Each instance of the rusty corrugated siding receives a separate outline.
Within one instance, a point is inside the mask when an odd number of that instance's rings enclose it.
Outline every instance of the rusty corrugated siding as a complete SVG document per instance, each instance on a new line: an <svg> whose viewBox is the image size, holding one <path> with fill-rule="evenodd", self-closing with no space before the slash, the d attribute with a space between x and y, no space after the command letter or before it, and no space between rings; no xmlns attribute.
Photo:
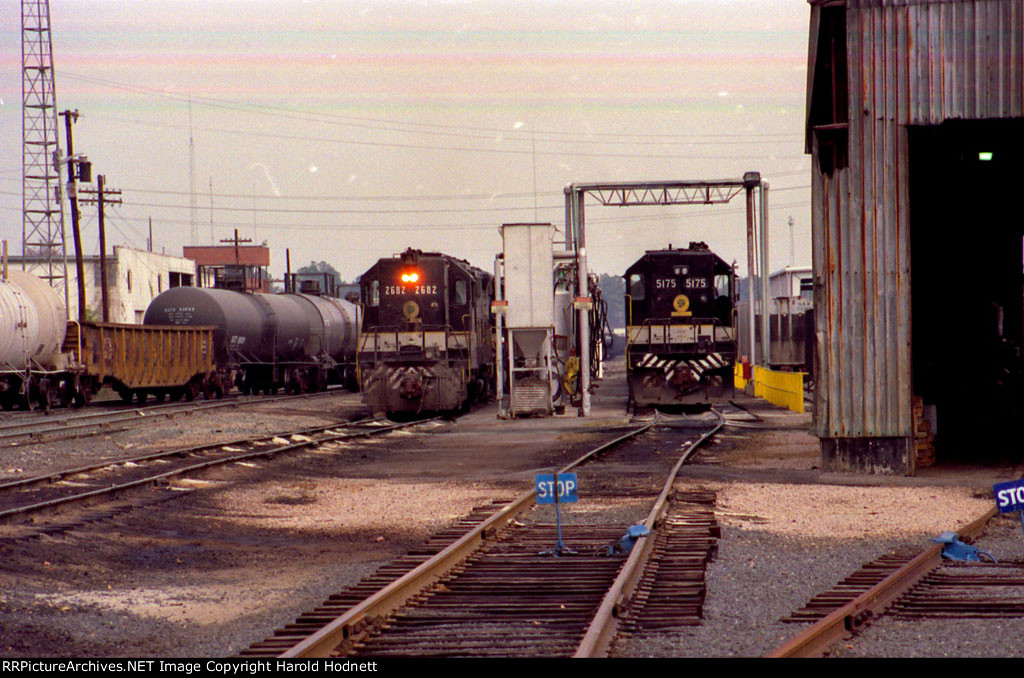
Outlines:
<svg viewBox="0 0 1024 678"><path fill-rule="evenodd" d="M825 176L813 162L812 206L818 359L815 432L821 438L912 436L910 330L910 288L907 125L934 125L950 119L1012 118L1024 116L1024 0L847 0L845 7L849 165ZM821 8L838 3L815 1L811 3L811 35L808 96L810 102ZM813 155L818 156L818 142L809 138Z"/></svg>

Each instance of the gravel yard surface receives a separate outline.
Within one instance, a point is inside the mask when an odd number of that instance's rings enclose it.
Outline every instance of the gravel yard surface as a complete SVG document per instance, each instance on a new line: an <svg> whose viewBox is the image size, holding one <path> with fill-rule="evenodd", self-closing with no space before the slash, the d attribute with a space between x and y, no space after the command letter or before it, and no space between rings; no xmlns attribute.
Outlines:
<svg viewBox="0 0 1024 678"><path fill-rule="evenodd" d="M453 422L429 424L431 434L403 433L378 440L335 445L243 468L223 469L163 490L168 501L56 537L43 537L0 548L0 655L7 657L193 657L233 655L414 546L476 507L498 498L511 498L532 487L532 476L564 464L593 442L610 439L627 424L619 373L612 369L595 396L593 416L501 421L491 405ZM684 469L679 486L716 490L723 534L717 559L710 565L704 626L680 632L637 637L618 643L616 657L693 657L760 656L801 629L778 621L865 563L905 545L927 546L929 538L967 523L992 505L991 484L1010 478L1014 469L933 467L912 478L870 477L821 473L817 438L808 435L809 415L795 415L751 399L737 400L752 413L728 427ZM271 432L350 419L362 411L357 395L335 395L300 405L265 405L154 422L145 429L78 440L0 449L0 478L31 474L97 457L186 444L214 433L227 441L252 432ZM839 656L1011 655L1019 625L952 624L934 631L906 630L879 623L879 642L838 649ZM580 502L566 521L634 523L647 512L639 501L598 499L588 503L582 486ZM993 532L993 550L1008 556L1024 543L1019 524L1003 520ZM675 453L670 444L654 454ZM962 628L964 641L952 638Z"/></svg>
<svg viewBox="0 0 1024 678"><path fill-rule="evenodd" d="M838 657L1024 657L1024 645L1020 642L1024 629L1024 619L939 619L917 620L913 622L886 617L868 628L853 642L840 644L832 655ZM993 519L985 535L973 544L1003 563L1024 561L1024 536L1019 518L1015 513ZM1001 593L1011 595L1020 601L1022 594L1019 590ZM993 591L990 595L999 596L1000 591Z"/></svg>
<svg viewBox="0 0 1024 678"><path fill-rule="evenodd" d="M146 415L145 410L137 416L143 425L96 435L47 440L42 442L26 440L0 444L0 481L26 476L32 476L95 462L120 459L152 451L177 449L209 440L229 441L253 435L347 421L367 414L358 394L339 391L307 398L261 403L256 400L208 410L177 414L171 417ZM17 422L17 413L4 415L12 422ZM121 429L120 423L111 428Z"/></svg>
<svg viewBox="0 0 1024 678"><path fill-rule="evenodd" d="M708 569L704 625L692 629L633 638L616 646L616 657L717 657L762 656L807 627L779 621L868 562L904 547L926 548L941 532L954 531L993 507L991 484L1009 479L1015 470L1003 466L968 468L938 466L920 470L918 477L906 478L821 473L818 440L800 428L810 423L808 416L785 413L762 403L743 401L744 405L763 419L756 426L776 426L779 430L731 426L683 472L683 483L718 490L717 513L723 532L718 555ZM933 635L904 623L905 638L886 632L894 624L880 623L870 644L852 643L836 652L836 656L948 656L951 645L969 656L1010 655L1022 652L995 626L947 622ZM1018 523L1017 544L1024 547ZM1002 626L1020 630L1016 622Z"/></svg>

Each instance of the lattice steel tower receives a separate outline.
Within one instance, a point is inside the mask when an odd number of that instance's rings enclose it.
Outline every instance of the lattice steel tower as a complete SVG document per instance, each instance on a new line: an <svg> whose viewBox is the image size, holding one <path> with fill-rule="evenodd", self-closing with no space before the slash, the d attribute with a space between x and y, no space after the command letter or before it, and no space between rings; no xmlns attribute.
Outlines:
<svg viewBox="0 0 1024 678"><path fill-rule="evenodd" d="M60 183L58 122L48 0L22 0L23 140L23 267L55 287L67 304L68 284L63 212Z"/></svg>

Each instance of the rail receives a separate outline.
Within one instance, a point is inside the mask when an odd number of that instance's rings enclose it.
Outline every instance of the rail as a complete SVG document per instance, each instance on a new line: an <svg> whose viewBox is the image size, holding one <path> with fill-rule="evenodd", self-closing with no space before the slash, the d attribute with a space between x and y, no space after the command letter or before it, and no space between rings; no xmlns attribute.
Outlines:
<svg viewBox="0 0 1024 678"><path fill-rule="evenodd" d="M886 608L925 576L941 564L943 544L937 544L923 551L907 563L890 574L883 580L767 654L767 658L805 658L822 656L834 643L857 630L871 619L880 616ZM992 508L957 533L963 539L970 539L980 535L987 524L996 514L996 509Z"/></svg>
<svg viewBox="0 0 1024 678"><path fill-rule="evenodd" d="M662 491L644 523L650 534L632 550L618 577L606 594L591 625L577 649L576 658L606 657L617 630L622 606L630 597L642 575L655 544L655 532L660 526L667 512L674 483L680 470L694 452L699 447L724 426L724 417L715 410L718 420L714 428L705 434L685 451L669 474Z"/></svg>
<svg viewBox="0 0 1024 678"><path fill-rule="evenodd" d="M36 477L19 479L0 484L0 492L56 482L77 475L85 474L100 469L121 468L159 460L163 462L203 452L222 450L228 453L218 457L154 474L147 473L141 477L35 503L20 505L0 511L0 523L54 508L91 500L134 488L150 486L180 476L216 466L298 450L328 442L353 438L373 436L434 421L437 418L400 423L390 423L360 431L359 427L378 423L380 419L369 419L353 422L333 424L228 441L211 442L190 447L147 454L44 474ZM235 446L250 445L257 442L274 442L274 447L262 447L248 451L238 451ZM294 439L294 442L279 442L286 439Z"/></svg>
<svg viewBox="0 0 1024 678"><path fill-rule="evenodd" d="M47 436L72 437L98 433L113 425L120 424L135 425L151 421L153 417L170 417L218 408L275 403L291 399L306 399L323 396L337 395L338 391L329 390L314 393L279 395L248 400L244 400L237 396L229 396L222 399L138 406L128 409L118 406L117 411L89 412L57 417L50 416L34 417L21 422L20 417L0 422L0 447L7 441L23 438L40 439Z"/></svg>
<svg viewBox="0 0 1024 678"><path fill-rule="evenodd" d="M425 589L437 582L475 551L496 531L513 521L517 515L533 505L535 495L532 488L443 550L340 616L280 655L284 658L328 657L341 642L357 637L369 631L374 620L381 618L396 610ZM577 467L601 452L624 442L650 429L656 423L652 421L593 449L557 472L563 473Z"/></svg>

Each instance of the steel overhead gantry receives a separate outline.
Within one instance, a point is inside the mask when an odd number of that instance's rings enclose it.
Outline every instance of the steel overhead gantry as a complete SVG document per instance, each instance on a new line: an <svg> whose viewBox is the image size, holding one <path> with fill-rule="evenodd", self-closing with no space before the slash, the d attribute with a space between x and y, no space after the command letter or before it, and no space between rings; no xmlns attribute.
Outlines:
<svg viewBox="0 0 1024 678"><path fill-rule="evenodd" d="M767 204L769 185L762 180L759 172L746 172L741 179L598 183L576 183L567 185L564 190L565 197L566 249L575 252L578 276L578 288L582 294L587 288L585 221L585 196L589 193L600 205L621 207L657 205L710 204L725 204L742 191L746 192L747 231L750 345L750 355L753 362L755 354L754 333L755 322L753 281L757 270L761 271L762 337L763 364L768 365L768 324L766 300L768 296L768 222ZM577 308L579 333L581 406L579 416L589 416L591 407L590 392L590 335L584 303ZM760 192L760 220L755 215L755 188ZM760 266L757 265L755 233L760 230Z"/></svg>

